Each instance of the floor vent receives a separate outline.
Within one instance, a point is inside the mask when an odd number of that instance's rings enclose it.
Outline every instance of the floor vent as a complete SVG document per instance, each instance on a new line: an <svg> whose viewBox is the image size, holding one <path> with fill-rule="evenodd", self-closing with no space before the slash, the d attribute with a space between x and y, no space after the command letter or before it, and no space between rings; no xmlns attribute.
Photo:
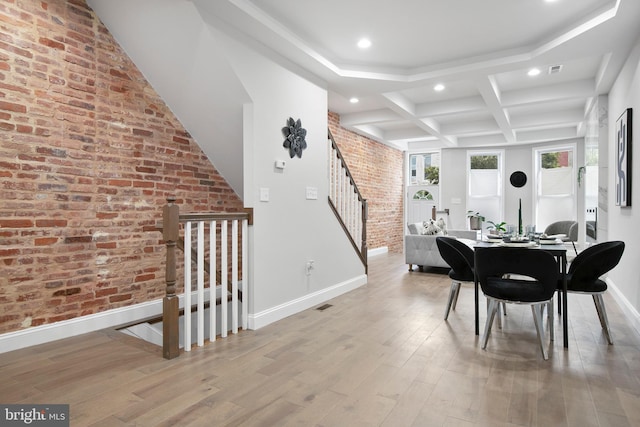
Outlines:
<svg viewBox="0 0 640 427"><path fill-rule="evenodd" d="M316 309L320 311L323 311L333 306L330 304L325 304L323 305L316 308Z"/></svg>

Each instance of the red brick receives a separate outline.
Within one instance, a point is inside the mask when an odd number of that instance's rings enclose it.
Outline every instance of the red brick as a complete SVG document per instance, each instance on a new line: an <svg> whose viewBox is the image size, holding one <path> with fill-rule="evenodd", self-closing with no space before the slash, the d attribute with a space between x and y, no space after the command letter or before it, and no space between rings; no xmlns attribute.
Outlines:
<svg viewBox="0 0 640 427"><path fill-rule="evenodd" d="M131 294L120 294L118 295L110 296L109 299L110 302L119 302L129 300L133 297L132 296Z"/></svg>
<svg viewBox="0 0 640 427"><path fill-rule="evenodd" d="M39 227L66 227L68 222L66 219L37 219L36 222L36 226Z"/></svg>
<svg viewBox="0 0 640 427"><path fill-rule="evenodd" d="M18 104L10 102L0 100L0 110L4 110L9 111L21 113L26 113L27 109L25 105Z"/></svg>
<svg viewBox="0 0 640 427"><path fill-rule="evenodd" d="M155 278L155 274L143 274L135 277L135 282L142 282L152 280Z"/></svg>
<svg viewBox="0 0 640 427"><path fill-rule="evenodd" d="M29 219L0 219L0 228L26 228L33 227L33 221Z"/></svg>
<svg viewBox="0 0 640 427"><path fill-rule="evenodd" d="M43 238L36 238L33 243L37 246L46 246L51 245L57 243L59 239L55 237L47 237Z"/></svg>
<svg viewBox="0 0 640 427"><path fill-rule="evenodd" d="M61 50L65 50L65 45L62 43L46 38L42 37L39 39L39 43L43 45L54 49Z"/></svg>

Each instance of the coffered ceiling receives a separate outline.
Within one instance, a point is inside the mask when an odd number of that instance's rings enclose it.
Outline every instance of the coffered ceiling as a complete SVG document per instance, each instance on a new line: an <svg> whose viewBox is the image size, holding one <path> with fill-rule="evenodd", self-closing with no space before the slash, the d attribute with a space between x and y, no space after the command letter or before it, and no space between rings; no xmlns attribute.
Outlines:
<svg viewBox="0 0 640 427"><path fill-rule="evenodd" d="M192 0L204 20L241 38L275 60L326 86L329 92L329 109L340 114L343 126L389 145L403 149L498 146L570 139L584 136L585 117L595 96L607 93L640 34L640 0L333 0ZM372 45L364 50L356 45L361 38L368 38ZM541 71L536 77L527 75L533 67ZM445 86L440 92L433 89L438 83Z"/></svg>

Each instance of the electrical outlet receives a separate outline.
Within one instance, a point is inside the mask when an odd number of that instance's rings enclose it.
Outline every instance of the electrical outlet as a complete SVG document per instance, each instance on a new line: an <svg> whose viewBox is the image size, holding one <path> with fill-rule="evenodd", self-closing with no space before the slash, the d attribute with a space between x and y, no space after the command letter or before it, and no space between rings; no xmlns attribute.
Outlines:
<svg viewBox="0 0 640 427"><path fill-rule="evenodd" d="M305 267L305 272L307 276L309 276L314 268L314 261L312 260L310 260L306 262Z"/></svg>

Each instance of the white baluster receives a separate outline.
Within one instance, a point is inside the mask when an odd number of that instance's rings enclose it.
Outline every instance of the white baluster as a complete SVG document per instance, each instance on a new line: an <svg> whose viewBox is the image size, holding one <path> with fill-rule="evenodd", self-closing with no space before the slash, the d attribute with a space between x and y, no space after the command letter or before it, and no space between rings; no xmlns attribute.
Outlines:
<svg viewBox="0 0 640 427"><path fill-rule="evenodd" d="M221 224L221 337L227 337L228 325L227 292L228 276L227 245L228 241L227 237L228 231L227 232L228 220L223 220Z"/></svg>
<svg viewBox="0 0 640 427"><path fill-rule="evenodd" d="M191 350L191 222L185 222L184 243L184 273L185 277L184 284L184 350L187 352Z"/></svg>
<svg viewBox="0 0 640 427"><path fill-rule="evenodd" d="M216 339L216 284L217 274L216 239L217 235L216 230L216 221L211 221L210 224L209 243L210 265L210 283L209 287L210 293L209 303L210 308L209 315L210 315L209 322L209 341L213 343Z"/></svg>
<svg viewBox="0 0 640 427"><path fill-rule="evenodd" d="M248 256L248 220L244 219L242 223L242 298L242 326L243 330L248 330L248 280L249 282L248 267L249 263Z"/></svg>
<svg viewBox="0 0 640 427"><path fill-rule="evenodd" d="M197 346L204 346L204 221L199 221L197 228Z"/></svg>
<svg viewBox="0 0 640 427"><path fill-rule="evenodd" d="M232 222L232 277L232 331L233 335L238 333L238 220L234 219Z"/></svg>

